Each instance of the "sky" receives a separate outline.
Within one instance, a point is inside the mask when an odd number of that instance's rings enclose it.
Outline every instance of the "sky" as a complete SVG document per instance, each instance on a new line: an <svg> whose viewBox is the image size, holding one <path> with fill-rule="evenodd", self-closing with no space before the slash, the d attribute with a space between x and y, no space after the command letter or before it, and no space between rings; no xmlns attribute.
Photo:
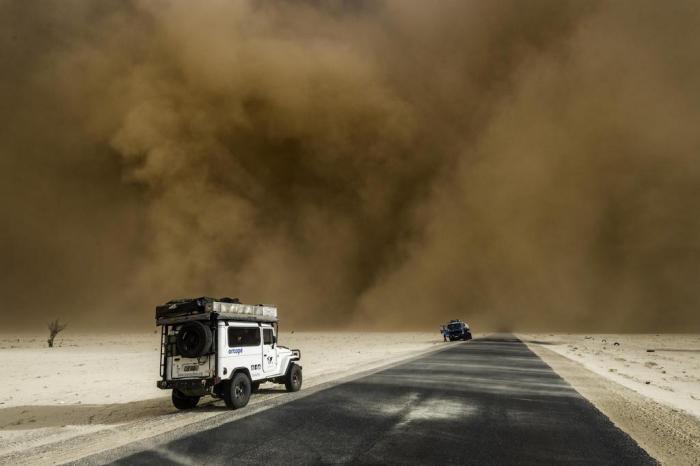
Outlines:
<svg viewBox="0 0 700 466"><path fill-rule="evenodd" d="M257 1L101 1L21 2L0 0L0 213L4 221L0 233L2 329L32 330L57 317L83 329L151 329L156 305L176 297L234 296L245 302L277 304L283 324L292 328L431 329L451 318L465 318L476 330L624 331L629 332L700 331L700 34L700 5L694 1L501 0Z"/></svg>

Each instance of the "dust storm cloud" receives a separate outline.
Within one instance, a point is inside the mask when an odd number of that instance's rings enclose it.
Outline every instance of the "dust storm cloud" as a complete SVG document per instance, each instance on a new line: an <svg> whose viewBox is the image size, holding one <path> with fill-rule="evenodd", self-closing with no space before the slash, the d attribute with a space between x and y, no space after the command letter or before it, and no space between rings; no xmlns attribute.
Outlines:
<svg viewBox="0 0 700 466"><path fill-rule="evenodd" d="M228 2L0 2L0 98L1 249L3 268L1 326L27 329L57 315L84 327L133 327L150 325L153 305L176 296L235 295L249 302L272 302L281 306L284 325L295 327L423 328L453 317L467 318L477 328L650 331L699 330L700 220L697 213L700 190L700 10L695 2L607 1L446 1L435 4L400 0L372 2L250 1Z"/></svg>

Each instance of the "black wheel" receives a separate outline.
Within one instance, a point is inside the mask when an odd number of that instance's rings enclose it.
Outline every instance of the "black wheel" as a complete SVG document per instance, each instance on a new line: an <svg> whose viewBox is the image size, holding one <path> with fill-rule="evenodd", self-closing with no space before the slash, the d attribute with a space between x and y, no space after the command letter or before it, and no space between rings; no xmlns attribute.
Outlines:
<svg viewBox="0 0 700 466"><path fill-rule="evenodd" d="M212 333L210 328L198 321L192 321L182 325L178 331L176 339L176 346L179 354L185 357L193 358L201 356L205 354L210 350L212 343Z"/></svg>
<svg viewBox="0 0 700 466"><path fill-rule="evenodd" d="M257 393L259 390L260 384L262 383L258 382L252 382L251 387L251 392L253 393Z"/></svg>
<svg viewBox="0 0 700 466"><path fill-rule="evenodd" d="M287 375L285 379L285 387L288 392L295 392L300 390L302 383L302 372L301 367L297 365L292 363L288 371Z"/></svg>
<svg viewBox="0 0 700 466"><path fill-rule="evenodd" d="M244 372L239 372L234 375L232 379L224 388L223 395L227 407L231 409L238 409L246 406L249 400L251 392L251 380Z"/></svg>
<svg viewBox="0 0 700 466"><path fill-rule="evenodd" d="M471 333L467 333L466 340L471 340L472 338L472 337Z"/></svg>
<svg viewBox="0 0 700 466"><path fill-rule="evenodd" d="M188 396L176 389L172 389L172 402L175 407L180 410L184 410L193 409L198 403L201 397L197 396Z"/></svg>

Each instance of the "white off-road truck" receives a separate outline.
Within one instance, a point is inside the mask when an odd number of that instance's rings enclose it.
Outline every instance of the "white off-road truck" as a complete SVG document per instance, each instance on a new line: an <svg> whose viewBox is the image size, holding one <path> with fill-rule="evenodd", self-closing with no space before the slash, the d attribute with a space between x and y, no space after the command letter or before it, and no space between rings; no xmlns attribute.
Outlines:
<svg viewBox="0 0 700 466"><path fill-rule="evenodd" d="M161 337L160 376L157 386L162 389L172 389L172 404L179 409L193 409L203 395L209 395L223 399L230 409L241 408L248 403L251 393L257 391L262 382L272 382L285 385L287 391L296 392L302 387L302 368L298 363L301 357L300 351L279 346L277 342L278 320L276 308L272 306L242 304L237 299L225 298L217 299L203 298L173 300L156 308L156 324L162 328Z"/></svg>

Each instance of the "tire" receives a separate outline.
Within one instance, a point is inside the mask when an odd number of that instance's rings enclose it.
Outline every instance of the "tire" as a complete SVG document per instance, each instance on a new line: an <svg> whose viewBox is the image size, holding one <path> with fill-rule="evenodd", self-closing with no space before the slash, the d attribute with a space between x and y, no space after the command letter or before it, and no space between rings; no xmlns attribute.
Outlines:
<svg viewBox="0 0 700 466"><path fill-rule="evenodd" d="M260 382L252 382L251 387L251 392L253 393L257 393L261 384Z"/></svg>
<svg viewBox="0 0 700 466"><path fill-rule="evenodd" d="M186 322L181 326L177 334L176 341L176 346L179 354L185 357L193 358L202 356L210 350L212 343L212 333L210 328L198 321Z"/></svg>
<svg viewBox="0 0 700 466"><path fill-rule="evenodd" d="M233 377L225 386L223 392L225 404L230 409L238 409L247 405L250 397L252 386L250 378L243 372L238 372Z"/></svg>
<svg viewBox="0 0 700 466"><path fill-rule="evenodd" d="M288 392L294 392L299 391L302 385L302 372L301 367L293 363L292 362L285 378L285 387Z"/></svg>
<svg viewBox="0 0 700 466"><path fill-rule="evenodd" d="M187 410L195 408L201 398L198 396L189 396L184 394L176 389L172 389L172 402L175 408L182 410Z"/></svg>

